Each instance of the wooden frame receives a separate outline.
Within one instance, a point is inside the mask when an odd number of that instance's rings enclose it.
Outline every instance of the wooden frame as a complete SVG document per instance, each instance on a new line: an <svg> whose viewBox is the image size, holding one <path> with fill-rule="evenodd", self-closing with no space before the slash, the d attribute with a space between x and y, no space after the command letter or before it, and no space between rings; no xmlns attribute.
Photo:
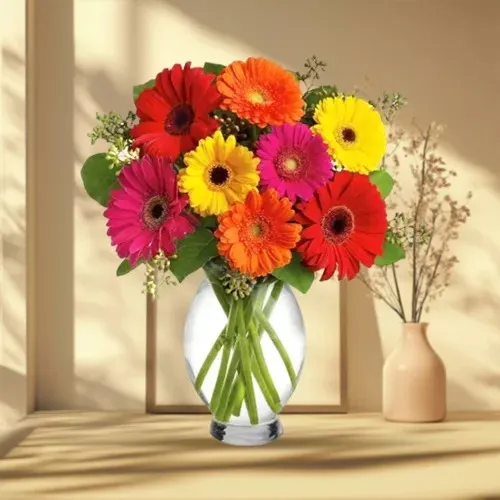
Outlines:
<svg viewBox="0 0 500 500"><path fill-rule="evenodd" d="M146 321L146 412L156 414L206 414L210 412L205 405L162 405L157 403L156 390L157 364L157 325L156 321L157 309L157 303L148 296L146 300ZM282 413L293 414L330 414L347 412L347 363L346 338L346 283L340 282L340 327L339 331L340 353L340 404L308 405L286 405Z"/></svg>

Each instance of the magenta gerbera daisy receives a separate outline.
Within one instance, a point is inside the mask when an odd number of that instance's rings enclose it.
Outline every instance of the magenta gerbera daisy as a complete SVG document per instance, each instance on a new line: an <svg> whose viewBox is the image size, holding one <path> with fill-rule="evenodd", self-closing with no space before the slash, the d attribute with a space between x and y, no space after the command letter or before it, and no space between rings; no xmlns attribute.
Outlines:
<svg viewBox="0 0 500 500"><path fill-rule="evenodd" d="M175 253L177 240L194 231L197 218L184 211L189 197L179 194L177 187L177 175L170 160L166 158L145 156L141 160L135 161L123 168L118 178L120 188L112 191L108 207L104 214L107 219L108 233L120 258L128 258L131 265L135 265L140 259L149 260L162 250L168 257Z"/></svg>
<svg viewBox="0 0 500 500"><path fill-rule="evenodd" d="M313 135L308 126L301 123L287 124L273 128L270 133L261 136L257 144L257 155L260 159L259 167L262 186L276 189L281 196L287 196L293 203L299 198L305 201L311 198L316 190L326 184L333 177L332 163L326 146L320 135Z"/></svg>

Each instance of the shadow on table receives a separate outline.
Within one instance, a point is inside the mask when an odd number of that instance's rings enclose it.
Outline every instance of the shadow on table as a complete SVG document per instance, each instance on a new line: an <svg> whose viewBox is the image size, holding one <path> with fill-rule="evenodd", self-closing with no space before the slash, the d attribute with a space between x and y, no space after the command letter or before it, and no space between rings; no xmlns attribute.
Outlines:
<svg viewBox="0 0 500 500"><path fill-rule="evenodd" d="M25 425L27 426L17 426L17 427L0 430L0 459L1 459L28 437L33 431L35 427Z"/></svg>
<svg viewBox="0 0 500 500"><path fill-rule="evenodd" d="M324 471L374 470L381 468L422 463L438 463L445 460L500 454L500 446L477 446L472 449L440 449L412 452L413 435L399 429L393 433L367 434L359 427L322 430L309 429L304 437L299 431L265 447L250 449L227 446L216 441L208 435L209 416L205 416L186 422L183 416L169 417L145 415L112 415L81 418L81 414L63 416L60 421L40 427L8 457L0 462L0 482L24 494L34 489L41 494L80 493L102 492L119 488L165 485L184 476L239 472L306 474ZM478 497L486 500L496 497Z"/></svg>

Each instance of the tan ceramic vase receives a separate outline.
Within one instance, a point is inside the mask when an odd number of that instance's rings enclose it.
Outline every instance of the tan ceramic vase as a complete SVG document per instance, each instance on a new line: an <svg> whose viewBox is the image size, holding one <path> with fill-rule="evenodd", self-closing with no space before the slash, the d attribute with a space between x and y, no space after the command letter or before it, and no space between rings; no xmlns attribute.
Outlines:
<svg viewBox="0 0 500 500"><path fill-rule="evenodd" d="M396 422L438 422L444 420L446 413L446 373L444 365L441 359L433 349L427 338L427 323L403 323L403 335L399 344L386 360L383 370L383 414L386 420Z"/></svg>

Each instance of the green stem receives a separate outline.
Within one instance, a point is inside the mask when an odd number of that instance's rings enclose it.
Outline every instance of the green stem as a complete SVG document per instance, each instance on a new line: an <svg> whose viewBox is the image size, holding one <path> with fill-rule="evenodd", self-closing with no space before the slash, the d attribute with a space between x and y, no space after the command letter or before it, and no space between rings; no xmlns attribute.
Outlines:
<svg viewBox="0 0 500 500"><path fill-rule="evenodd" d="M224 345L221 362L217 379L214 391L211 398L210 407L211 411L214 412L216 411L219 405L221 393L226 376L229 362L229 357L231 350L231 343L228 339Z"/></svg>
<svg viewBox="0 0 500 500"><path fill-rule="evenodd" d="M234 398L235 399L231 398L232 405L231 406L231 413L235 416L240 416L242 406L245 394L245 387L243 382L241 376L238 376L236 383L236 392Z"/></svg>
<svg viewBox="0 0 500 500"><path fill-rule="evenodd" d="M251 424L256 426L258 423L258 415L252 377L251 365L248 347L246 338L242 334L239 346L242 368L242 372L245 389L245 400Z"/></svg>
<svg viewBox="0 0 500 500"><path fill-rule="evenodd" d="M229 393L230 397L228 407L234 416L239 416L245 393L245 389L240 375L234 383L234 384L239 386L240 390L236 391L235 386L233 386ZM274 285L269 298L264 309L264 314L269 318L272 313L284 287L284 283L278 280ZM252 371L256 370L255 369L256 362L253 349L251 353ZM261 301L256 301L256 307L262 308L263 299L265 295L265 291L260 297ZM258 328L256 328L258 333L259 339L263 332L263 328L257 321ZM265 397L264 389L261 389ZM268 405L272 408L272 407L268 401ZM240 369L239 364L236 368Z"/></svg>
<svg viewBox="0 0 500 500"><path fill-rule="evenodd" d="M284 282L278 280L274 285L267 303L264 308L263 313L266 318L271 318L270 317L279 298L284 287ZM262 325L258 333L261 334L263 330Z"/></svg>
<svg viewBox="0 0 500 500"><path fill-rule="evenodd" d="M241 370L240 361L240 351L233 344L234 350L220 395L219 407L214 415L219 421L224 422L228 420L231 414L239 416L246 391L243 377L241 373L237 375ZM285 284L281 281L276 281L262 313L261 309L266 288L259 291L253 307L248 306L245 310L245 320L251 311L255 319L255 310L257 310L269 318L272 313ZM199 392L208 373L212 365L224 343L224 338L227 326L220 334L204 362L197 376L195 383L195 388ZM210 277L214 277L212 272L206 272L212 284L213 290L222 306L225 310L223 303L228 301L228 296L216 293L217 288ZM255 321L257 326L255 327L260 338L265 328L259 321ZM256 362L253 348L250 355L252 370Z"/></svg>
<svg viewBox="0 0 500 500"><path fill-rule="evenodd" d="M233 355L227 374L222 391L220 403L214 415L218 421L225 422L229 419L233 405L231 404L232 400L236 393L234 379L237 374L238 367L240 363L240 352L237 346L239 343L238 341L234 349Z"/></svg>
<svg viewBox="0 0 500 500"><path fill-rule="evenodd" d="M226 333L223 352L218 374L213 394L211 399L210 406L211 411L215 413L219 407L220 399L227 373L230 353L232 347L235 328L236 323L240 315L240 309L241 309L239 301L236 301L231 304L229 315L228 323L226 327Z"/></svg>
<svg viewBox="0 0 500 500"><path fill-rule="evenodd" d="M252 297L245 301L245 307L242 308L237 318L238 324L238 340L240 348L235 351L228 373L224 387L221 404L216 419L223 422L228 421L235 408L239 406L241 411L241 405L244 397L246 400L246 395L249 390L247 384L247 380L242 372L241 347L241 342L246 339L247 332L246 319L250 320L250 314L253 303ZM238 386L243 385L243 390Z"/></svg>
<svg viewBox="0 0 500 500"><path fill-rule="evenodd" d="M279 401L279 397L277 398L278 402L277 403L276 398L270 389L267 382L262 373L258 363L254 362L252 365L252 373L255 379L256 380L269 408L275 412L275 413L279 413L281 410L281 405ZM275 392L274 384L272 386Z"/></svg>
<svg viewBox="0 0 500 500"><path fill-rule="evenodd" d="M203 383L214 361L223 345L227 327L225 327L220 333L202 365L197 375L195 382L195 388L198 393L200 393ZM212 289L227 317L230 311L230 306L227 295L223 291L220 282L208 265L204 267L204 268L208 281L211 283Z"/></svg>
<svg viewBox="0 0 500 500"><path fill-rule="evenodd" d="M280 407L280 399L269 371L264 356L260 342L260 337L253 322L249 324L250 337L256 362L256 364L252 364L255 377L270 407L274 411L280 411L275 409ZM266 397L267 394L270 397Z"/></svg>
<svg viewBox="0 0 500 500"><path fill-rule="evenodd" d="M242 402L244 398L245 391L243 382L239 383L239 377L238 374L236 379L232 386L228 388L229 396L226 400L226 405L224 409L220 412L218 417L216 417L218 421L224 422L228 422L232 415L239 416L241 411ZM238 413L236 415L236 408L233 407L231 401L239 401L241 396L241 403L239 407Z"/></svg>
<svg viewBox="0 0 500 500"><path fill-rule="evenodd" d="M285 366L293 386L294 388L296 384L296 376L294 368L286 350L278 336L268 320L261 311L256 311L257 318L269 336L271 340L275 346L281 357Z"/></svg>
<svg viewBox="0 0 500 500"><path fill-rule="evenodd" d="M224 344L226 330L226 326L221 332L215 342L208 354L200 369L197 375L195 382L195 390L199 393L206 377L210 369L220 350Z"/></svg>

